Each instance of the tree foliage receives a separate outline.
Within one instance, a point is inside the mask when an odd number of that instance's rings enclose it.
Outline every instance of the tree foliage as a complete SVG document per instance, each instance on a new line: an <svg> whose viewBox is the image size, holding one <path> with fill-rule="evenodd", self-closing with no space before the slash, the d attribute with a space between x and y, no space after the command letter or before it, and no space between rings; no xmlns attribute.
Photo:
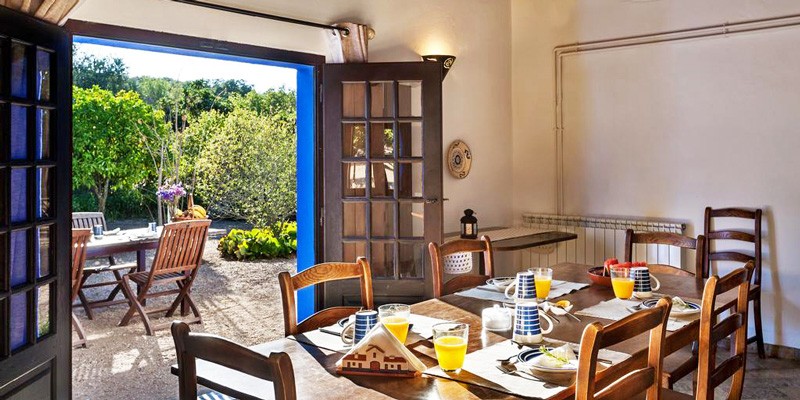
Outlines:
<svg viewBox="0 0 800 400"><path fill-rule="evenodd" d="M143 101L136 92L121 91L116 94L98 87L87 89L73 87L73 185L74 189L87 188L96 196L99 211L104 211L109 192L122 189L132 189L143 182L151 172L150 163L143 146L148 135L164 135L168 128L164 122L163 112L154 109Z"/></svg>
<svg viewBox="0 0 800 400"><path fill-rule="evenodd" d="M127 66L118 58L99 57L89 54L77 54L73 62L73 84L80 88L88 89L97 86L115 93L121 90L128 90L132 89L132 82L128 74Z"/></svg>
<svg viewBox="0 0 800 400"><path fill-rule="evenodd" d="M196 191L207 203L212 213L218 217L243 218L257 227L265 227L288 218L296 212L296 142L295 113L281 112L270 114L261 114L236 102L233 111L221 120L215 118L199 119L190 127L208 138L201 150L196 163L197 178Z"/></svg>

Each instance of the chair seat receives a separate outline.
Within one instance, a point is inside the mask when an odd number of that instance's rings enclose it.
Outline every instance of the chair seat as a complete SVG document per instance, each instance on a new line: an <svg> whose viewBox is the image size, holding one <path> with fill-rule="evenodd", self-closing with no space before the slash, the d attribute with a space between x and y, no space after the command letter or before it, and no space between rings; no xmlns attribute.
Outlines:
<svg viewBox="0 0 800 400"><path fill-rule="evenodd" d="M693 400L695 396L687 394L668 389L662 387L661 400Z"/></svg>
<svg viewBox="0 0 800 400"><path fill-rule="evenodd" d="M173 281L182 279L186 278L186 274L175 272L156 276L153 283L159 283L159 281ZM128 274L129 279L134 282L138 284L142 285L146 283L149 277L150 271L143 271L145 272L140 272Z"/></svg>
<svg viewBox="0 0 800 400"><path fill-rule="evenodd" d="M235 398L226 395L215 391L209 391L204 393L197 396L197 400L235 400Z"/></svg>
<svg viewBox="0 0 800 400"><path fill-rule="evenodd" d="M122 263L124 264L107 265L109 264L94 266L84 266L84 273L96 273L108 271L124 270L129 269L136 268L138 264L134 263Z"/></svg>

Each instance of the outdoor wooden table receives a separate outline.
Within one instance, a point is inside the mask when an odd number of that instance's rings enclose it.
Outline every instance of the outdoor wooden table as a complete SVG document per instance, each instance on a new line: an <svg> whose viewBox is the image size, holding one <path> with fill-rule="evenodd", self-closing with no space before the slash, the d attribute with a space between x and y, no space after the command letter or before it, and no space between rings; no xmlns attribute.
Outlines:
<svg viewBox="0 0 800 400"><path fill-rule="evenodd" d="M463 383L452 380L424 375L418 378L392 378L361 376L337 376L335 364L343 355L285 338L252 347L255 351L265 354L272 352L287 352L293 361L298 398L335 399L388 398L413 399L508 399L517 397L479 385L478 380L474 383ZM481 329L481 310L496 303L455 294L425 301L411 306L413 313L438 318L468 323L471 327L469 335L468 354L511 338L511 331L495 333ZM240 399L271 398L273 394L271 383L223 367L198 360L197 373L199 384ZM701 299L703 287L692 278L678 276L660 275L661 293L693 299ZM547 338L579 343L585 325L597 321L608 325L609 320L580 316L581 322L562 317ZM569 300L575 305L574 312L614 297L612 288L594 285L559 298ZM670 353L685 347L698 337L699 322L695 321L673 332L668 332L666 342ZM591 266L576 264L560 264L553 267L555 279L589 283L586 271ZM646 334L609 348L624 353L641 355L648 345ZM431 341L421 341L407 346L430 368L438 362L430 356ZM567 388L549 399L564 399L573 397L572 388ZM177 375L177 366L172 366L172 373ZM537 398L535 393L530 393L530 398ZM420 352L421 346L429 348ZM634 358L643 361L641 357Z"/></svg>

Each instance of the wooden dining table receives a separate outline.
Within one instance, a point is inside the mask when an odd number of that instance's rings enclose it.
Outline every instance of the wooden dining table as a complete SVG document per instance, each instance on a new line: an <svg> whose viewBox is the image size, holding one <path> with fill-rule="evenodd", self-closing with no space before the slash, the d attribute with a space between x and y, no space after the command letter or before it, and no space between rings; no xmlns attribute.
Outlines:
<svg viewBox="0 0 800 400"><path fill-rule="evenodd" d="M292 358L298 398L305 399L376 399L385 398L408 399L504 399L521 398L491 388L491 382L481 382L479 378L474 379L455 376L451 379L423 375L415 378L391 378L363 376L341 376L337 374L335 363L344 355L287 338L283 338L251 347L254 351L265 354L273 352L285 352ZM496 302L452 294L412 305L412 313L453 321L465 322L470 325L468 353L511 339L512 331L492 332L481 329L481 310L493 306ZM217 365L198 360L197 369L198 384L241 399L273 398L272 383ZM702 298L702 284L693 278L673 275L660 275L660 293L694 300ZM580 321L562 317L547 338L579 344L584 327L593 322L609 324L611 320L580 316ZM604 286L591 285L585 288L557 298L570 300L574 306L573 313L615 297L612 289ZM675 356L691 355L687 347L698 338L699 322L695 320L673 332L668 332L666 339L667 354ZM633 356L622 362L631 366L645 363L648 335L641 336L608 348ZM587 273L588 265L566 263L553 266L555 280L590 283ZM406 345L428 367L437 366L437 360L430 356L433 344L428 339ZM564 399L573 397L572 388L565 388L547 399ZM535 393L529 393L524 398L541 398ZM178 375L177 366L172 366L172 373Z"/></svg>

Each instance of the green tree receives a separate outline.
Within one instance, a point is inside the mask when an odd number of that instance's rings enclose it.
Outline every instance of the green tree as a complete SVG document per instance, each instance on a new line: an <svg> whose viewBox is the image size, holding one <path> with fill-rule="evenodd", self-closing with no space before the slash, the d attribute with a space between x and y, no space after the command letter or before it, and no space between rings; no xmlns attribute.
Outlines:
<svg viewBox="0 0 800 400"><path fill-rule="evenodd" d="M256 227L266 227L283 220L296 212L296 134L294 113L282 112L271 115L264 114L242 107L235 107L220 124L220 119L210 116L205 119L198 119L191 129L196 129L208 138L202 147L196 164L197 178L196 191L207 203L209 209L216 217L231 218L243 218Z"/></svg>
<svg viewBox="0 0 800 400"><path fill-rule="evenodd" d="M77 51L73 63L73 84L78 87L86 89L96 86L115 93L121 90L129 90L133 87L132 82L129 76L127 67L120 58L99 57L89 54L83 54Z"/></svg>
<svg viewBox="0 0 800 400"><path fill-rule="evenodd" d="M155 109L143 101L136 92L121 91L116 94L95 86L89 89L73 87L73 187L77 189L84 188L89 189L96 198L99 211L105 211L106 203L110 191L123 189L132 190L154 172L152 163L144 145L149 137L166 135L169 128L164 121L163 112Z"/></svg>

